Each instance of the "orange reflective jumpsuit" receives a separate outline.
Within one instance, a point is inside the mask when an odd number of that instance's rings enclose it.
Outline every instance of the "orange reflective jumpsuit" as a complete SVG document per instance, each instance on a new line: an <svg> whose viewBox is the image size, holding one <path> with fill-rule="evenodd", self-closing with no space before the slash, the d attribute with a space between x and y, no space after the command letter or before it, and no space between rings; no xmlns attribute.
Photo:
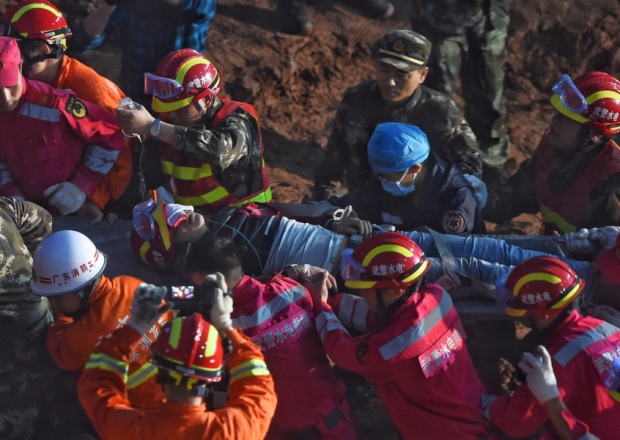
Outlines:
<svg viewBox="0 0 620 440"><path fill-rule="evenodd" d="M102 276L99 284L91 293L88 311L77 319L62 315L57 315L47 334L47 347L52 357L59 367L66 370L83 370L92 352L105 339L111 337L114 330L120 328L129 320L134 291L140 286L141 280L127 276L120 276L113 279ZM161 387L155 382L156 367L150 363L150 345L157 339L162 325L173 316L169 310L142 338L138 347L129 362L129 374L127 386L130 400L133 406L148 409L156 409L164 397Z"/></svg>
<svg viewBox="0 0 620 440"><path fill-rule="evenodd" d="M158 411L146 413L130 406L125 385L127 365L133 351L139 344L141 335L132 328L127 326L122 328L98 347L93 354L93 367L85 370L78 383L79 399L100 436L105 440L127 439L138 440L168 439L181 440L251 440L264 438L274 413L277 401L272 378L268 371L259 347L254 344L239 330L230 331L228 337L232 343L233 351L228 357L227 366L230 373L230 399L223 408L215 411L208 411L204 403L199 406L164 401Z"/></svg>
<svg viewBox="0 0 620 440"><path fill-rule="evenodd" d="M79 98L90 102L106 109L115 115L120 100L126 96L112 81L100 75L96 71L80 62L65 55L62 60L57 77L50 85L58 89L69 89L75 92ZM129 142L126 137L118 157L114 165L108 173L95 188L89 199L99 208L103 209L110 199L114 200L119 198L128 186L132 173L132 154Z"/></svg>

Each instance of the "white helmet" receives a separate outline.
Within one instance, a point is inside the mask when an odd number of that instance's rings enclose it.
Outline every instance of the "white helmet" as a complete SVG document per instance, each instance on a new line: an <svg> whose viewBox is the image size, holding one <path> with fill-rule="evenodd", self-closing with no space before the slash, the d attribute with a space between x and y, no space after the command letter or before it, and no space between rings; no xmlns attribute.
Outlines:
<svg viewBox="0 0 620 440"><path fill-rule="evenodd" d="M33 263L32 278L30 282L30 289L34 294L42 296L54 296L74 292L94 281L103 271L106 265L107 257L99 251L90 239L77 231L66 230L53 233L44 239L35 250L33 257Z"/></svg>

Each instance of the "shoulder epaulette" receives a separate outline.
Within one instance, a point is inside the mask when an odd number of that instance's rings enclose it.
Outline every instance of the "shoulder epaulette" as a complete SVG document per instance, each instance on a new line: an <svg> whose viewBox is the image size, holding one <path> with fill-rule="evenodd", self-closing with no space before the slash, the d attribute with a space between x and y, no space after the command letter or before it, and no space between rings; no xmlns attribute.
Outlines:
<svg viewBox="0 0 620 440"><path fill-rule="evenodd" d="M26 94L26 102L42 106L51 108L55 108L57 105L58 96L56 94L33 90L28 90Z"/></svg>

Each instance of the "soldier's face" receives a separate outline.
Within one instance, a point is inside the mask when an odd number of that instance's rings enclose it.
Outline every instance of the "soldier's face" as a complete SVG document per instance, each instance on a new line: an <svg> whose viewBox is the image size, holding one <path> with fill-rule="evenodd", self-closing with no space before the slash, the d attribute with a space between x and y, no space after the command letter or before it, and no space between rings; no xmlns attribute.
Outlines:
<svg viewBox="0 0 620 440"><path fill-rule="evenodd" d="M0 87L0 112L10 112L14 110L17 106L23 90L22 79L20 74L16 85L9 87Z"/></svg>
<svg viewBox="0 0 620 440"><path fill-rule="evenodd" d="M375 65L377 83L382 96L390 105L399 104L409 99L416 89L424 80L428 72L427 67L410 72L406 72L396 68L388 64L377 62Z"/></svg>
<svg viewBox="0 0 620 440"><path fill-rule="evenodd" d="M579 148L583 144L582 133L582 129L583 125L565 116L558 112L557 111L551 122L546 140L550 147L563 154L571 154Z"/></svg>

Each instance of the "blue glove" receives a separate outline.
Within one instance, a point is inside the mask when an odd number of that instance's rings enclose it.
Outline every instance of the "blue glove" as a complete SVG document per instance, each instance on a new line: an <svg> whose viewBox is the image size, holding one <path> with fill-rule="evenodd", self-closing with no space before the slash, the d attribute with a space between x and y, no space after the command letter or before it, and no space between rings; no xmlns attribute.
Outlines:
<svg viewBox="0 0 620 440"><path fill-rule="evenodd" d="M477 201L481 210L486 206L488 197L488 193L486 184L480 179L473 175L469 174L464 174L465 179L466 179L474 191L474 194Z"/></svg>

